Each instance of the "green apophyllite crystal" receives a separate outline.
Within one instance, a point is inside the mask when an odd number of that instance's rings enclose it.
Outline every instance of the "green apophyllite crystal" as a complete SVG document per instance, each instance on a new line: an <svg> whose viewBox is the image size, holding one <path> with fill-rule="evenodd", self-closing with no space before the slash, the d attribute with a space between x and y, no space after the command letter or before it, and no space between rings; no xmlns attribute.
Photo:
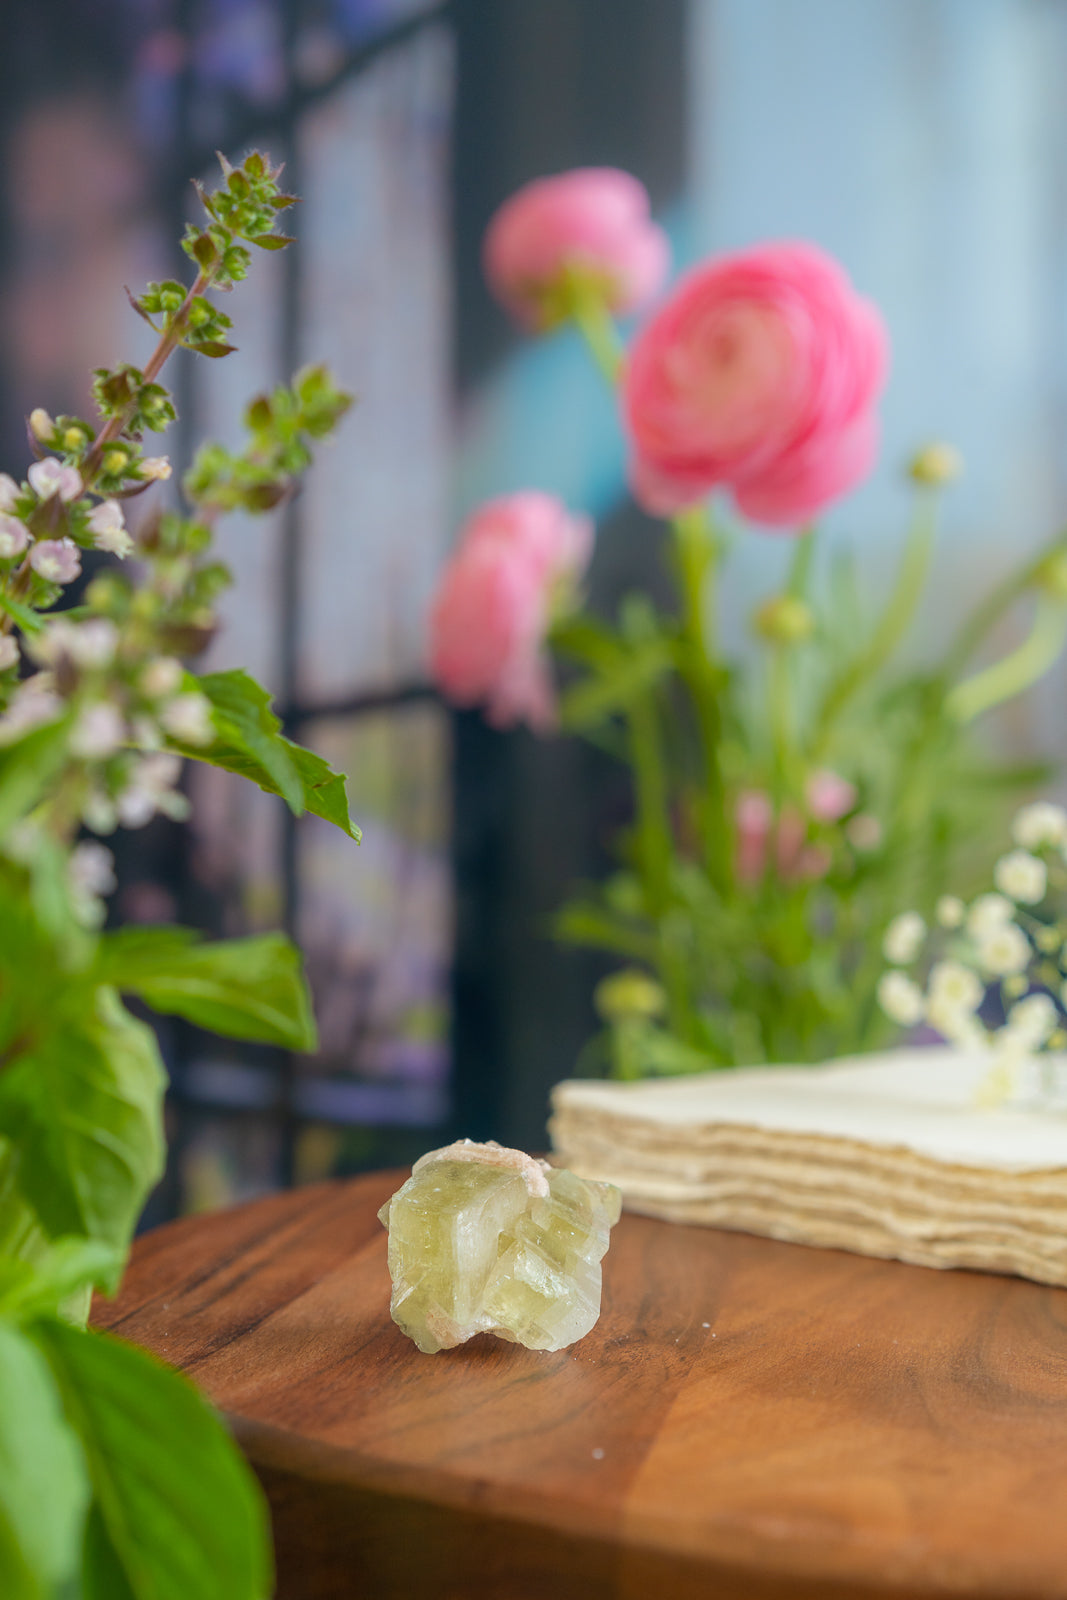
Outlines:
<svg viewBox="0 0 1067 1600"><path fill-rule="evenodd" d="M558 1350L582 1338L595 1325L600 1313L602 1258L608 1246L609 1230L619 1218L622 1197L614 1185L581 1179L566 1171L556 1171L515 1150L465 1140L419 1159L410 1178L378 1214L389 1231L388 1260L392 1283L391 1316L425 1353L450 1348L485 1330L533 1349Z"/></svg>

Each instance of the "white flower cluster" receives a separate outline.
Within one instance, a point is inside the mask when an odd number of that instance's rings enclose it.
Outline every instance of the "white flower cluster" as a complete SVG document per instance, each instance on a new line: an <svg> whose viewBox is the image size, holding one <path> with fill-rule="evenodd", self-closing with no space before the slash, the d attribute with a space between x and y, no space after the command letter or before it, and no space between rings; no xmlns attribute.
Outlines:
<svg viewBox="0 0 1067 1600"><path fill-rule="evenodd" d="M1067 928L1035 912L1053 888L1067 888L1067 809L1041 801L1019 810L1011 827L1015 847L998 860L993 871L995 890L978 896L969 906L954 896L943 896L936 905L936 924L948 952L930 967L924 986L901 969L918 963L930 943L931 932L918 912L906 911L890 922L883 939L883 953L890 966L878 982L878 999L883 1012L901 1027L913 1028L923 1021L952 1043L965 1048L986 1047L996 1054L998 1081L1010 1092L1013 1068L1037 1051L1067 1047L1061 1011L1067 1011ZM978 1016L989 990L998 986L1006 1018L1000 1027L989 1029Z"/></svg>

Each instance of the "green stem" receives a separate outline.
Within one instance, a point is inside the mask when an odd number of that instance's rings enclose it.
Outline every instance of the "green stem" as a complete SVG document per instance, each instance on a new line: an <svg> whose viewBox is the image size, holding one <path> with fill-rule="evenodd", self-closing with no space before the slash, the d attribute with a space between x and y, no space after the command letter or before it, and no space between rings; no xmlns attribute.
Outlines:
<svg viewBox="0 0 1067 1600"><path fill-rule="evenodd" d="M593 358L609 385L614 386L617 382L624 355L624 348L616 326L600 297L575 291L571 302L570 313Z"/></svg>
<svg viewBox="0 0 1067 1600"><path fill-rule="evenodd" d="M1055 558L1065 553L1065 541L1062 533L1033 560L1007 579L1003 585L981 604L961 628L943 663L939 676L949 682L956 678L991 630L1001 618L1021 596L1040 582L1043 573Z"/></svg>
<svg viewBox="0 0 1067 1600"><path fill-rule="evenodd" d="M816 530L812 525L801 531L795 541L786 584L786 591L789 596L802 600L806 598L810 585L810 580L815 548Z"/></svg>
<svg viewBox="0 0 1067 1600"><path fill-rule="evenodd" d="M644 890L647 914L654 919L660 918L667 909L670 893L670 864L673 851L673 842L669 822L667 789L655 709L648 694L634 698L628 709L631 760L634 772L637 858Z"/></svg>
<svg viewBox="0 0 1067 1600"><path fill-rule="evenodd" d="M837 719L848 703L877 673L890 658L910 626L925 583L936 532L937 496L925 489L920 493L894 589L867 648L832 682L820 709L813 740L811 759L815 764L823 757Z"/></svg>
<svg viewBox="0 0 1067 1600"><path fill-rule="evenodd" d="M678 669L689 690L696 715L704 758L704 790L700 809L706 864L712 885L723 892L729 881L728 827L725 811L725 793L721 767L722 720L719 698L719 676L709 638L708 619L714 608L713 584L718 551L706 506L683 511L672 519L682 603Z"/></svg>
<svg viewBox="0 0 1067 1600"><path fill-rule="evenodd" d="M791 683L787 650L780 645L771 646L768 660L767 679L773 767L772 791L776 814L780 813L782 802L789 791L792 769L791 710Z"/></svg>
<svg viewBox="0 0 1067 1600"><path fill-rule="evenodd" d="M945 702L946 713L960 723L969 722L984 711L1017 695L1041 678L1056 661L1067 638L1067 608L1060 599L1041 594L1030 634L1017 649L990 667L959 684L948 695Z"/></svg>

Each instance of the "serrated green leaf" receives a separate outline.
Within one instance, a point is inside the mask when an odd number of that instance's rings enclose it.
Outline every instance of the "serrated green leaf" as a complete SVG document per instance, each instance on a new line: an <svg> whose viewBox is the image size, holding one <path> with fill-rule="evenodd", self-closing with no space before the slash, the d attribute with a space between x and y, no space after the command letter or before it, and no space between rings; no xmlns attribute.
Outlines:
<svg viewBox="0 0 1067 1600"><path fill-rule="evenodd" d="M350 818L343 774L336 773L323 758L285 738L280 732L281 724L270 708L270 695L242 670L190 678L189 685L207 696L215 710L216 742L205 749L173 743L171 747L186 756L244 776L267 792L283 797L297 816L305 809L333 824L359 843L361 831Z"/></svg>
<svg viewBox="0 0 1067 1600"><path fill-rule="evenodd" d="M55 1028L32 1040L0 1075L0 1130L18 1149L17 1183L51 1238L74 1233L125 1248L149 1190L161 1175L163 1164L162 1104L165 1076L153 1031L128 1013L112 990L99 988L86 1017L64 1023L62 1015Z"/></svg>
<svg viewBox="0 0 1067 1600"><path fill-rule="evenodd" d="M279 1045L304 1052L316 1048L316 1032L300 954L283 934L271 934L238 940L200 943L186 929L126 929L100 939L98 977L125 992L137 994L156 1011L181 1016L202 1027L227 1036Z"/></svg>
<svg viewBox="0 0 1067 1600"><path fill-rule="evenodd" d="M134 1600L267 1600L272 1580L268 1521L261 1491L216 1414L188 1380L139 1349L103 1333L75 1330L56 1319L35 1323L32 1336L47 1359L61 1394L66 1416L83 1449L100 1525L87 1541L83 1593L98 1600L118 1600L113 1570L120 1569Z"/></svg>
<svg viewBox="0 0 1067 1600"><path fill-rule="evenodd" d="M46 1359L24 1332L0 1320L0 1592L6 1600L52 1600L58 1589L74 1579L79 1567L82 1531L90 1494L84 1459L78 1441L64 1418L57 1389Z"/></svg>

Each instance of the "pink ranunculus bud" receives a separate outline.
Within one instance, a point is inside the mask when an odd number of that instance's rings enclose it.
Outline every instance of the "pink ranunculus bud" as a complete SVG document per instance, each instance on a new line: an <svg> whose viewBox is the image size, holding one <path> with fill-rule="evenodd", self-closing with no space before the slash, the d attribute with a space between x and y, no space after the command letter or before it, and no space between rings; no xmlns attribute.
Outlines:
<svg viewBox="0 0 1067 1600"><path fill-rule="evenodd" d="M830 823L837 821L853 809L858 793L854 785L830 769L823 769L812 774L808 780L805 793L809 812L818 821Z"/></svg>
<svg viewBox="0 0 1067 1600"><path fill-rule="evenodd" d="M34 544L29 553L29 563L37 573L48 581L62 584L71 583L81 572L79 547L69 537L57 540L42 540Z"/></svg>
<svg viewBox="0 0 1067 1600"><path fill-rule="evenodd" d="M873 462L878 434L874 409L888 366L888 340L878 309L855 292L840 266L811 244L782 242L713 259L688 273L634 342L623 378L623 411L632 448L631 481L637 499L654 514L667 515L702 500L715 487L728 487L742 513L768 526L798 526L862 479Z"/></svg>
<svg viewBox="0 0 1067 1600"><path fill-rule="evenodd" d="M762 877L767 865L768 844L773 824L773 808L769 796L762 790L743 791L737 798L735 813L736 843L735 870L738 882L751 886Z"/></svg>
<svg viewBox="0 0 1067 1600"><path fill-rule="evenodd" d="M554 699L543 644L557 598L573 587L588 563L593 545L590 519L574 515L554 497L530 491L500 498L483 506L470 520L437 588L430 615L430 672L444 695L459 706L485 705L489 721L504 728L523 720L539 731L552 726L555 714Z"/></svg>
<svg viewBox="0 0 1067 1600"><path fill-rule="evenodd" d="M83 484L79 473L74 467L66 466L55 457L47 457L29 466L28 473L29 484L42 502L57 494L65 503L74 500L82 493Z"/></svg>
<svg viewBox="0 0 1067 1600"><path fill-rule="evenodd" d="M496 297L525 325L544 329L566 314L558 296L567 272L582 276L603 295L609 311L625 314L646 304L660 291L669 270L670 250L664 231L651 220L648 195L643 185L628 173L612 168L582 168L529 182L502 205L491 220L485 238L483 255L486 277Z"/></svg>

